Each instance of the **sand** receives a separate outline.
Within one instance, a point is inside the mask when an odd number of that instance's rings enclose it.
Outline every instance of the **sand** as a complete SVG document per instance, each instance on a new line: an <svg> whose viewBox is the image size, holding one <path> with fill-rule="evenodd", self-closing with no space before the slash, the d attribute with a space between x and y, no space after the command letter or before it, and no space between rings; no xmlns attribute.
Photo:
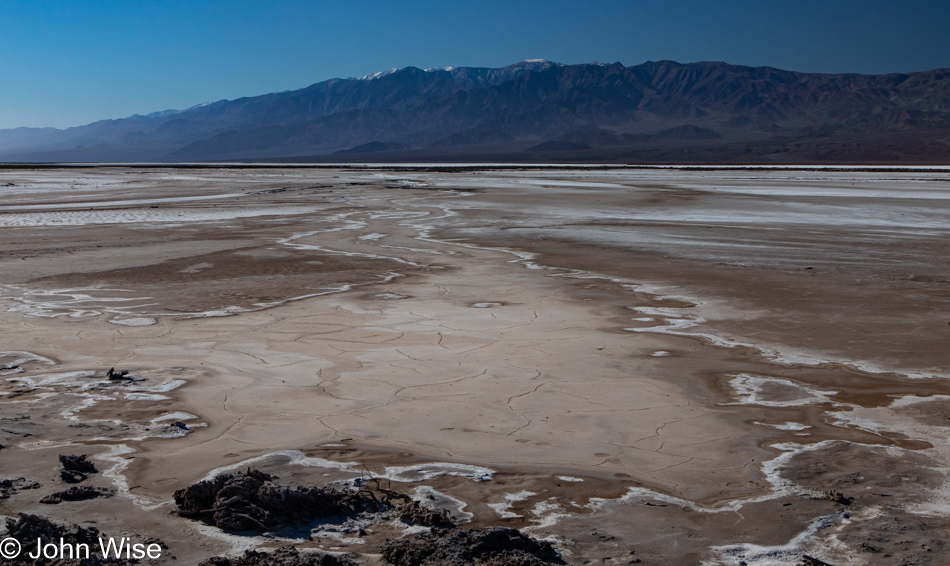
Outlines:
<svg viewBox="0 0 950 566"><path fill-rule="evenodd" d="M175 515L173 492L217 472L257 467L294 484L317 484L374 477L474 524L513 526L554 542L569 563L798 564L806 554L834 564L873 564L880 560L938 564L950 512L948 428L950 297L947 292L950 177L942 170L437 167L274 168L89 167L0 170L0 188L0 444L0 479L23 477L43 485L0 500L3 515L30 512L140 538L161 538L180 564L281 541L362 555L358 560L378 564L378 543L405 532L405 525L317 528L309 539L228 534ZM102 471L87 484L115 489L115 497L47 506L38 499L60 490L57 455L87 453ZM135 381L108 381L110 368L128 370ZM828 489L854 499L848 506L827 497Z"/></svg>

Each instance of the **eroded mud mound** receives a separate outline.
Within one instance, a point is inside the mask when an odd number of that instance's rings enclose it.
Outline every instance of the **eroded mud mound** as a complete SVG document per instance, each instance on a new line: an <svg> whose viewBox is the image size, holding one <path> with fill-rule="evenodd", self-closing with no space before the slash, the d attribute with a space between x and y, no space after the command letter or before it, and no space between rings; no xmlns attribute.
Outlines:
<svg viewBox="0 0 950 566"><path fill-rule="evenodd" d="M21 549L18 557L2 561L5 566L129 566L130 562L113 558L105 559L91 553L89 558L84 558L80 560L59 558L47 559L42 554L35 560L29 555L36 555L38 542L43 545L51 543L59 546L61 541L68 547L86 543L92 551L98 548L98 539L101 535L95 527L67 526L58 525L41 516L20 513L18 519L6 519L7 535L20 541Z"/></svg>
<svg viewBox="0 0 950 566"><path fill-rule="evenodd" d="M89 474L96 474L98 471L94 464L86 459L88 455L59 455L59 460L63 468L60 472L61 480L67 483L79 483L87 479Z"/></svg>
<svg viewBox="0 0 950 566"><path fill-rule="evenodd" d="M6 479L0 480L0 500L7 499L18 492L22 490L38 489L42 486L37 482L21 477L14 479Z"/></svg>
<svg viewBox="0 0 950 566"><path fill-rule="evenodd" d="M414 537L387 541L381 549L383 558L389 563L398 566L542 566L555 564L560 565L566 564L550 544L525 535L516 529L496 527L449 530L439 530L421 534Z"/></svg>
<svg viewBox="0 0 950 566"><path fill-rule="evenodd" d="M375 515L377 520L398 518L408 523L429 526L452 526L451 521L443 514L426 509L403 494L364 485L357 490L307 486L292 488L273 483L274 477L260 471L248 469L245 473L221 474L210 480L204 480L174 493L174 497L180 516L206 521L224 530L243 531L270 531L307 524L321 520L333 520Z"/></svg>
<svg viewBox="0 0 950 566"><path fill-rule="evenodd" d="M239 557L231 557L215 556L199 564L199 566L354 566L353 562L341 557L329 554L312 552L308 553L301 553L294 547L282 547L272 552L265 552L249 550Z"/></svg>
<svg viewBox="0 0 950 566"><path fill-rule="evenodd" d="M101 497L110 497L114 494L114 490L108 488L84 486L79 488L74 486L64 491L56 492L41 499L39 503L48 504L58 504L67 501L81 501Z"/></svg>
<svg viewBox="0 0 950 566"><path fill-rule="evenodd" d="M98 471L94 464L86 459L87 457L86 453L81 455L59 455L59 460L64 470L88 474L98 473Z"/></svg>

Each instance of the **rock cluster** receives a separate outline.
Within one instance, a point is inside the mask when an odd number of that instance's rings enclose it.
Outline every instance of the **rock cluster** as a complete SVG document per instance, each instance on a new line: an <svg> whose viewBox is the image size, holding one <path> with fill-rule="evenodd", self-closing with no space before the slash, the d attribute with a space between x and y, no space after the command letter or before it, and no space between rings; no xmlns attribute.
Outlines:
<svg viewBox="0 0 950 566"><path fill-rule="evenodd" d="M41 499L39 503L48 504L58 504L65 501L79 501L91 499L99 497L110 497L114 494L114 490L100 487L82 486L80 487L74 486L64 491L53 493Z"/></svg>
<svg viewBox="0 0 950 566"><path fill-rule="evenodd" d="M822 497L824 499L845 505L850 505L853 501L853 497L847 497L840 492L832 489L824 493Z"/></svg>
<svg viewBox="0 0 950 566"><path fill-rule="evenodd" d="M60 559L48 559L42 556L35 560L29 556L36 553L38 542L45 545L51 543L59 545L61 541L67 545L87 544L91 550L98 548L99 531L94 527L86 528L74 525L67 527L56 524L41 516L20 513L18 519L9 518L6 520L7 536L18 540L21 544L21 550L18 557L2 561L5 566L87 566L130 566L129 562L113 558L105 559L93 554L87 559L76 560Z"/></svg>
<svg viewBox="0 0 950 566"><path fill-rule="evenodd" d="M389 563L398 566L541 566L566 564L549 543L532 538L513 528L491 527L480 528L445 530L435 530L408 538L388 540L382 548L382 556Z"/></svg>
<svg viewBox="0 0 950 566"><path fill-rule="evenodd" d="M98 473L98 470L92 462L86 460L87 455L59 455L59 460L63 468L60 472L60 476L63 481L67 483L79 483L87 479L88 475Z"/></svg>
<svg viewBox="0 0 950 566"><path fill-rule="evenodd" d="M274 477L260 471L248 469L244 473L220 474L211 479L198 482L174 493L179 515L204 521L229 531L270 531L322 522L337 523L352 519L375 522L398 520L406 524L432 527L431 531L405 538L387 540L381 549L382 557L390 564L398 566L544 566L565 564L551 544L529 537L515 529L498 527L458 529L448 512L428 508L404 494L384 489L372 482L356 482L357 488L336 489L329 487L299 486L294 489L274 483ZM315 553L302 553L293 547L284 547L272 552L247 551L240 557L212 557L200 566L349 566L351 562L338 556Z"/></svg>
<svg viewBox="0 0 950 566"><path fill-rule="evenodd" d="M0 480L0 500L7 499L14 494L22 490L36 489L42 486L38 483L22 477L14 479L6 479Z"/></svg>
<svg viewBox="0 0 950 566"><path fill-rule="evenodd" d="M394 507L385 493L379 498L372 490L362 489L356 491L304 486L293 489L272 483L273 477L260 471L248 469L246 473L222 474L210 480L202 481L175 492L174 499L181 516L207 521L224 530L241 531L253 530L268 531L305 524L318 520L343 519L364 514L381 513Z"/></svg>
<svg viewBox="0 0 950 566"><path fill-rule="evenodd" d="M249 550L239 557L231 557L215 556L199 564L199 566L352 566L354 563L344 558L329 554L312 552L308 553L300 553L295 547L282 547L272 552L266 552Z"/></svg>

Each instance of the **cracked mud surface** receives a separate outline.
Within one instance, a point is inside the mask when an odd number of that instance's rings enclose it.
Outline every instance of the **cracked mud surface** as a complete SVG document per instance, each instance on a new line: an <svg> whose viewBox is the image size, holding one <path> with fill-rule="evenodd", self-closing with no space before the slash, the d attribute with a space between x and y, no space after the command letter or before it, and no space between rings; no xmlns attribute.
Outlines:
<svg viewBox="0 0 950 566"><path fill-rule="evenodd" d="M0 171L0 180L17 186L0 194L0 465L11 486L0 512L44 514L59 522L96 521L100 530L161 539L182 563L284 545L361 554L356 562L379 563L381 541L412 532L409 524L339 525L330 530L272 538L230 535L170 515L173 492L217 472L253 467L303 485L382 480L460 522L518 528L552 543L569 563L798 564L806 554L833 564L939 563L950 508L947 344L950 300L946 290L950 188L947 172L592 169L80 168ZM41 505L41 499L69 488L59 475L58 454L87 454L100 471L83 482L92 490L115 490L115 497ZM109 381L107 369L129 370L130 381ZM854 500L847 505L826 497L830 489Z"/></svg>

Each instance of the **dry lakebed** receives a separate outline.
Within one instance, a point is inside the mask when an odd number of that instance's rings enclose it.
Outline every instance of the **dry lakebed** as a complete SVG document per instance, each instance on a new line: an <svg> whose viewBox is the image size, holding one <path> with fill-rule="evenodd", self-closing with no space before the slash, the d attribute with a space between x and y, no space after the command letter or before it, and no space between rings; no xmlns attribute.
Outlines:
<svg viewBox="0 0 950 566"><path fill-rule="evenodd" d="M0 508L10 537L78 540L94 531L162 549L139 564L606 564L781 565L946 564L950 543L950 168L466 166L468 165L3 166L0 173Z"/></svg>

